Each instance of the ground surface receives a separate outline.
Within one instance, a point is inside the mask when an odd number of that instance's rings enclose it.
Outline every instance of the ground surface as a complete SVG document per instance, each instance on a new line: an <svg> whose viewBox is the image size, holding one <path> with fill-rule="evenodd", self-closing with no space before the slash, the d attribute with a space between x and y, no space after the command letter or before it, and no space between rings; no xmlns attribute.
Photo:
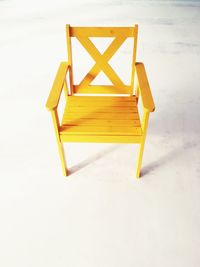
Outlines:
<svg viewBox="0 0 200 267"><path fill-rule="evenodd" d="M200 53L200 3L196 1L75 1L72 6L69 1L44 2L12 1L0 1L0 111L1 127L0 150L0 265L6 267L16 266L25 267L56 266L83 267L120 267L145 266L196 267L200 265L200 119L199 105L200 97L199 85ZM137 145L84 144L66 144L66 152L71 175L67 179L62 176L51 119L44 107L51 85L59 63L66 55L64 26L67 22L73 25L126 25L139 24L138 60L145 63L156 105L156 111L151 117L143 163L143 178L139 181L134 179Z"/></svg>

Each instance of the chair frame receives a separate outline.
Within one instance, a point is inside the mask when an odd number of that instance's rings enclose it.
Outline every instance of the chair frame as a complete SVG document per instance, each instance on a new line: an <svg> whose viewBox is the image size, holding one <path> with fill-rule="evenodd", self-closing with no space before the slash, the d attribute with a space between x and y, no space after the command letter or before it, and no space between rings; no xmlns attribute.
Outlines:
<svg viewBox="0 0 200 267"><path fill-rule="evenodd" d="M136 170L136 178L139 178L141 173L141 167L147 130L149 118L149 114L155 110L155 107L145 69L144 64L136 61L138 27L136 24L132 27L70 27L70 25L66 25L68 57L68 62L61 62L58 70L50 93L45 107L51 112L62 168L64 176L68 175L66 162L63 145L64 142L87 142L110 143L134 143L139 144L139 149ZM140 97L142 101L143 114L141 126L141 135L129 135L125 136L121 135L83 135L69 135L63 134L64 128L60 123L57 109L62 91L64 91L65 97L67 102L67 98L78 93L83 93L87 94L93 92L101 94L106 93L110 94L115 93L116 88L121 89L120 93L126 93L130 96L134 95L136 98L137 104ZM109 60L117 50L127 37L134 37L131 84L125 86L108 63ZM72 60L71 37L76 37L91 55L96 62L95 64L80 83L79 85L74 85L73 80ZM116 37L102 55L100 53L89 39L88 36L91 37ZM103 86L89 85L92 81L102 69L115 86ZM65 76L69 74L70 87L68 87Z"/></svg>

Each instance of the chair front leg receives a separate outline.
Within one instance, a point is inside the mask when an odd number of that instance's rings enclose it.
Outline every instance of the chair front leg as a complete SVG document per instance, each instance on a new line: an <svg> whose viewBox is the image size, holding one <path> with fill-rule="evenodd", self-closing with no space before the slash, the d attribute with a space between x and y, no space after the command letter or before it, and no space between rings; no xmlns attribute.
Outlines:
<svg viewBox="0 0 200 267"><path fill-rule="evenodd" d="M144 112L142 123L142 139L140 144L138 156L136 168L136 178L140 178L140 173L142 162L143 155L145 142L147 129L149 117L149 112L150 111L146 110Z"/></svg>
<svg viewBox="0 0 200 267"><path fill-rule="evenodd" d="M64 149L63 144L60 139L59 130L59 120L58 116L57 109L53 110L51 112L54 128L56 136L56 139L58 147L59 154L61 162L63 174L65 176L67 176L67 167L64 153Z"/></svg>

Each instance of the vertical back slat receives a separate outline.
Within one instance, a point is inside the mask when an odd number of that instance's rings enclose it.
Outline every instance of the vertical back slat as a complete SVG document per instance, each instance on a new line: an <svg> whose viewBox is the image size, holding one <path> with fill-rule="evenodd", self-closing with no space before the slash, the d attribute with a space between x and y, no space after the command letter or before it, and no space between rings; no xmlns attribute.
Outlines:
<svg viewBox="0 0 200 267"><path fill-rule="evenodd" d="M68 25L70 24L66 25L66 31L67 45L68 59L69 67L69 71L70 87L70 95L72 95L74 90L73 89L73 84L74 86L73 79L73 71L72 56L71 38L70 37L70 25Z"/></svg>
<svg viewBox="0 0 200 267"><path fill-rule="evenodd" d="M135 33L134 42L133 53L132 68L131 84L131 90L130 94L133 95L134 91L133 93L134 84L135 70L136 56L137 50L137 46L138 30L138 26L136 23L135 28Z"/></svg>

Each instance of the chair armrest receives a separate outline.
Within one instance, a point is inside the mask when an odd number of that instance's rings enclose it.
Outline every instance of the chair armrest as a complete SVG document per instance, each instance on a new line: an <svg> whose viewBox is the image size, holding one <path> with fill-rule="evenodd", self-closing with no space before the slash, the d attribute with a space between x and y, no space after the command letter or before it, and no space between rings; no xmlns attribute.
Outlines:
<svg viewBox="0 0 200 267"><path fill-rule="evenodd" d="M155 109L155 107L153 99L148 81L144 65L143 63L137 62L135 65L136 74L137 78L138 86L137 84L142 99L143 107L150 112L153 112Z"/></svg>
<svg viewBox="0 0 200 267"><path fill-rule="evenodd" d="M67 71L68 71L68 66L69 66L67 62L61 62L55 78L52 88L49 95L48 99L46 103L46 108L51 111L57 108L59 101L65 79Z"/></svg>

